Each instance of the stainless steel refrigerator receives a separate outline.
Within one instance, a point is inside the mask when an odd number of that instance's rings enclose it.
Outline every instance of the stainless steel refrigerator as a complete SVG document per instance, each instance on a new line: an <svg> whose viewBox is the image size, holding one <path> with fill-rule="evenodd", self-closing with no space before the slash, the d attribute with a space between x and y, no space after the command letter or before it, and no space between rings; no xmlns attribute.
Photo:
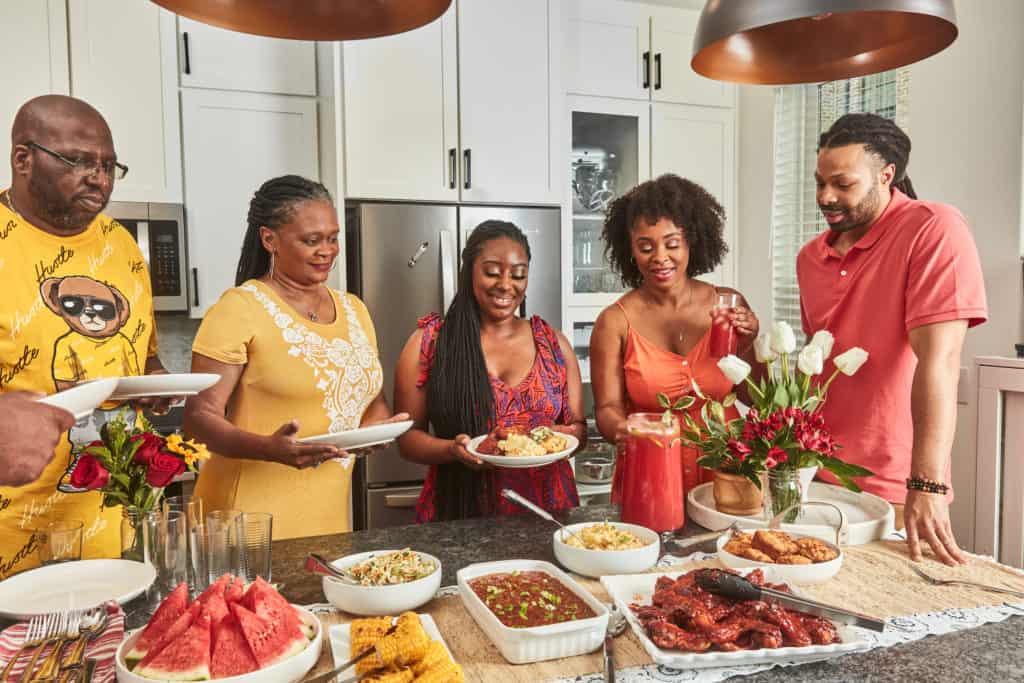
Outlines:
<svg viewBox="0 0 1024 683"><path fill-rule="evenodd" d="M513 222L527 235L532 253L524 316L539 315L555 328L561 328L561 261L560 210L556 208L525 208L371 202L346 202L346 255L348 288L366 303L374 323L383 368L385 393L392 408L394 370L397 360L419 317L434 311L443 314L455 293L461 248L474 228L488 218ZM415 506L427 469L401 458L395 445L359 461L353 476L354 528L376 528L413 523Z"/></svg>

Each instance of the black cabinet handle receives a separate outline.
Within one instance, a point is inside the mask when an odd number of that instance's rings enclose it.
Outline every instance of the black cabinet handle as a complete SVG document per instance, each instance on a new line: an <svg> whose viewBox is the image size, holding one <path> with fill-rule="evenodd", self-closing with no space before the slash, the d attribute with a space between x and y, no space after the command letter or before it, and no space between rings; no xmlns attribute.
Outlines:
<svg viewBox="0 0 1024 683"><path fill-rule="evenodd" d="M655 71L655 82L654 89L661 89L662 85L662 57L661 53L656 53L654 57Z"/></svg>
<svg viewBox="0 0 1024 683"><path fill-rule="evenodd" d="M198 268L192 268L193 288L193 305L197 307L199 306L198 283Z"/></svg>
<svg viewBox="0 0 1024 683"><path fill-rule="evenodd" d="M650 52L644 52L642 56L643 62L643 81L642 86L645 90L650 87Z"/></svg>
<svg viewBox="0 0 1024 683"><path fill-rule="evenodd" d="M449 158L449 189L456 189L456 174L457 152L456 148L450 148L448 152Z"/></svg>
<svg viewBox="0 0 1024 683"><path fill-rule="evenodd" d="M471 189L471 149L465 149L463 153L464 157L464 189L468 190Z"/></svg>
<svg viewBox="0 0 1024 683"><path fill-rule="evenodd" d="M184 74L191 74L190 60L189 39L189 32L183 32L182 35L183 41L184 63Z"/></svg>

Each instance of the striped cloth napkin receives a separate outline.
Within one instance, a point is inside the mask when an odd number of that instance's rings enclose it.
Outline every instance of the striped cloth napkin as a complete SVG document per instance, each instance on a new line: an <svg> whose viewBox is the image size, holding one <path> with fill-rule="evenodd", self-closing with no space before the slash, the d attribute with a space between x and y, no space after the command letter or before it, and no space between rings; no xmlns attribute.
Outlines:
<svg viewBox="0 0 1024 683"><path fill-rule="evenodd" d="M92 679L93 683L113 683L115 679L115 657L116 651L124 636L124 613L117 603L111 602L106 605L108 616L107 625L103 633L87 645L84 658L97 659L97 664ZM28 626L27 622L19 622L0 632L0 671L4 668L13 656L20 650ZM18 659L12 671L12 680L19 680L20 674L32 657L23 654ZM41 654L40 660L44 659L49 649Z"/></svg>

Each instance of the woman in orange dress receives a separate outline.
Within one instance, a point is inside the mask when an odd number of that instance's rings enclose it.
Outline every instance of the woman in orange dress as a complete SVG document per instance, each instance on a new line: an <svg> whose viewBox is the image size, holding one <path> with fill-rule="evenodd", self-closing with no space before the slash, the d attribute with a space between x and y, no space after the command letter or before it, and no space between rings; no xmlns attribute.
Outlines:
<svg viewBox="0 0 1024 683"><path fill-rule="evenodd" d="M669 173L637 186L611 204L603 230L607 259L624 283L633 288L598 316L591 339L591 373L598 429L608 441L622 443L628 413L661 411L656 394L665 393L672 401L691 392L694 381L704 395L721 400L734 387L717 366L718 359L710 353L710 331L716 315L727 318L738 335L738 355L753 364L753 342L760 326L757 318L740 295L740 305L726 310L714 310L719 292L739 293L695 278L716 268L728 250L722 235L725 217L721 205L701 186ZM698 449L683 447L684 485L687 491L708 478L697 468ZM613 500L620 498L621 467L617 466L613 486ZM698 400L687 412L699 421L702 401ZM726 411L730 419L738 415L734 406Z"/></svg>

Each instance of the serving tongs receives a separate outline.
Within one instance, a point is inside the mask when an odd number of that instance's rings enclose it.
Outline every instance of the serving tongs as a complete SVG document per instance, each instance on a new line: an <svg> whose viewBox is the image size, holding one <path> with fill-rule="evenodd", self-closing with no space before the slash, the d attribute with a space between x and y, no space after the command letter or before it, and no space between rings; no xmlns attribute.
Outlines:
<svg viewBox="0 0 1024 683"><path fill-rule="evenodd" d="M320 555L316 553L309 553L306 559L304 567L305 571L329 577L351 585L362 585L355 578L348 573L338 569Z"/></svg>
<svg viewBox="0 0 1024 683"><path fill-rule="evenodd" d="M333 670L306 680L305 683L326 683L330 681L334 681L336 677L346 670L350 668L360 661L373 654L376 650L376 645L370 645L354 657ZM385 633L384 636L394 633L397 628L397 624L393 624ZM347 679L342 683L353 683L362 677L358 675L352 678Z"/></svg>
<svg viewBox="0 0 1024 683"><path fill-rule="evenodd" d="M877 632L884 632L886 622L872 617L765 587L756 586L744 577L717 569L696 569L696 582L702 589L717 595L739 601L772 600L789 609L814 615L837 622L865 628Z"/></svg>

